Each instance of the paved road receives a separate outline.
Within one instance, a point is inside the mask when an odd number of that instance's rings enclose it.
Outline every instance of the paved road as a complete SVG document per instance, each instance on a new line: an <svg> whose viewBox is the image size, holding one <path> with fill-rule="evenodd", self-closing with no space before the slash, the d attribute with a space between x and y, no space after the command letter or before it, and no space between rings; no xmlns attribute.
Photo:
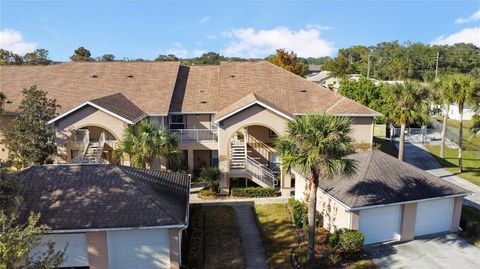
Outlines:
<svg viewBox="0 0 480 269"><path fill-rule="evenodd" d="M472 195L467 196L464 203L475 207L480 209L480 186L474 184L456 175L449 172L441 167L441 166L436 160L425 148L422 144L414 144L407 142L405 144L405 153L404 160L409 163L415 166L425 170L447 181L457 185L472 192Z"/></svg>
<svg viewBox="0 0 480 269"><path fill-rule="evenodd" d="M480 268L480 249L472 245L455 235L445 235L440 237L421 239L395 245L385 245L368 248L366 250L370 255L375 264L381 268L398 269L396 268L409 269L415 269L419 268L426 269L452 269L475 269Z"/></svg>
<svg viewBox="0 0 480 269"><path fill-rule="evenodd" d="M243 204L233 205L237 218L238 223L240 227L240 234L245 260L246 258L246 269L268 269L269 267L266 259L265 252L261 239L261 236L255 219L253 214L254 214L252 209L253 203L247 205Z"/></svg>

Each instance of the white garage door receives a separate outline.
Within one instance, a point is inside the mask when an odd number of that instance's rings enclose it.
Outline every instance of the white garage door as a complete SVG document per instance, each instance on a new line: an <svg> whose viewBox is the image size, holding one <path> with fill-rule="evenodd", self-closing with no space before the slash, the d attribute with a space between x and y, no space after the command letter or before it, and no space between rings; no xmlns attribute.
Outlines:
<svg viewBox="0 0 480 269"><path fill-rule="evenodd" d="M65 254L66 254L66 260L62 263L62 267L87 267L89 266L87 250L87 243L86 234L82 233L83 234L58 234L42 235L42 242L44 243L50 241L56 242L54 247L56 251L63 251L66 245L68 244ZM34 249L30 251L29 256L33 257L40 253L45 253L48 249L47 245L42 244L41 246Z"/></svg>
<svg viewBox="0 0 480 269"><path fill-rule="evenodd" d="M452 218L453 208L453 198L447 198L449 199L444 199L422 202L417 204L415 227L415 236L419 236L424 235L437 233L446 232L450 230Z"/></svg>
<svg viewBox="0 0 480 269"><path fill-rule="evenodd" d="M401 210L401 206L387 206L383 207L375 208L371 209L361 210L359 216L359 230L364 234L365 238L364 244L368 244L381 242L394 240L398 240L400 236L399 229L400 231Z"/></svg>
<svg viewBox="0 0 480 269"><path fill-rule="evenodd" d="M147 269L152 268L170 268L169 244L168 229L156 229L140 230L117 231L112 231L107 233L108 243L109 262L110 268L121 269L138 269L143 268Z"/></svg>

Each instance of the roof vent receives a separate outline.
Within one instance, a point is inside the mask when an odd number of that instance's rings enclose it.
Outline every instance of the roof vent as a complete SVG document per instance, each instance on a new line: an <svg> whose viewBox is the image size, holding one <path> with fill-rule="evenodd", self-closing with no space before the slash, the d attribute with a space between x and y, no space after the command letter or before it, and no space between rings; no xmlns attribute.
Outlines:
<svg viewBox="0 0 480 269"><path fill-rule="evenodd" d="M307 90L305 89L301 89L300 92L307 92Z"/></svg>
<svg viewBox="0 0 480 269"><path fill-rule="evenodd" d="M131 75L126 76L130 78L131 78L135 77L134 76L130 74Z"/></svg>
<svg viewBox="0 0 480 269"><path fill-rule="evenodd" d="M95 78L99 77L95 74L94 74L90 77Z"/></svg>
<svg viewBox="0 0 480 269"><path fill-rule="evenodd" d="M202 104L206 104L208 102L204 100L201 101Z"/></svg>
<svg viewBox="0 0 480 269"><path fill-rule="evenodd" d="M204 90L200 90L200 93L204 93Z"/></svg>
<svg viewBox="0 0 480 269"><path fill-rule="evenodd" d="M13 102L9 100L6 101L7 104L11 104Z"/></svg>
<svg viewBox="0 0 480 269"><path fill-rule="evenodd" d="M231 78L234 78L236 76L234 75L230 75Z"/></svg>

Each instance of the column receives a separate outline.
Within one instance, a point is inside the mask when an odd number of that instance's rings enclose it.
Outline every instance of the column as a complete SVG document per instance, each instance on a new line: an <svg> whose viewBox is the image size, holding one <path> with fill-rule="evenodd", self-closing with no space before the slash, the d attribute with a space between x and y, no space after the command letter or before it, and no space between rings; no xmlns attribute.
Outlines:
<svg viewBox="0 0 480 269"><path fill-rule="evenodd" d="M88 247L87 246L89 264L89 268L94 269L109 269L108 250L107 232L86 232L87 239L87 243Z"/></svg>

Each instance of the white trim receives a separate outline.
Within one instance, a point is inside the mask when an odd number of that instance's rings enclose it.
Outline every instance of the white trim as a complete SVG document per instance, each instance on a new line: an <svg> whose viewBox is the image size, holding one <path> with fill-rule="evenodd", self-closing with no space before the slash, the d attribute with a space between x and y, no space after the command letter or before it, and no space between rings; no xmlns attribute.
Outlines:
<svg viewBox="0 0 480 269"><path fill-rule="evenodd" d="M51 124L60 119L87 105L89 105L108 114L121 120L129 124L135 124L139 119L143 119L145 117L149 115L147 114L146 114L139 118L134 121L131 121L120 116L108 110L89 101L86 102L78 106L73 108L62 114L47 122L47 124Z"/></svg>
<svg viewBox="0 0 480 269"><path fill-rule="evenodd" d="M187 227L187 225L185 224L179 224L175 225L154 226L144 227L132 227L110 228L96 228L76 229L54 230L49 230L42 233L44 234L53 234L80 233L91 232L112 231L137 230L163 229L178 228L183 229Z"/></svg>
<svg viewBox="0 0 480 269"><path fill-rule="evenodd" d="M213 122L218 123L223 120L231 116L256 104L268 109L276 113L289 120L290 120L294 119L290 116L266 104L258 100L257 100L253 102L237 109L231 112L220 118L213 121Z"/></svg>
<svg viewBox="0 0 480 269"><path fill-rule="evenodd" d="M385 204L376 205L359 207L352 208L348 211L356 211L381 207L391 206L407 204L412 203L418 203L427 201L431 201L443 199L460 197L464 197L473 193L471 192L467 192L463 193L438 197L428 198L415 200L400 202Z"/></svg>
<svg viewBox="0 0 480 269"><path fill-rule="evenodd" d="M319 187L318 188L319 190L333 200L337 202L345 208L347 209L347 212L357 211L367 209L390 206L400 205L412 203L416 203L420 202L436 200L448 198L462 197L473 194L471 193L473 192L468 192L457 194L437 197L431 198L422 199L407 201L392 203L375 205L367 206L356 207L352 208L348 206L325 191ZM292 169L291 171L297 176L307 181L310 181L298 172Z"/></svg>

